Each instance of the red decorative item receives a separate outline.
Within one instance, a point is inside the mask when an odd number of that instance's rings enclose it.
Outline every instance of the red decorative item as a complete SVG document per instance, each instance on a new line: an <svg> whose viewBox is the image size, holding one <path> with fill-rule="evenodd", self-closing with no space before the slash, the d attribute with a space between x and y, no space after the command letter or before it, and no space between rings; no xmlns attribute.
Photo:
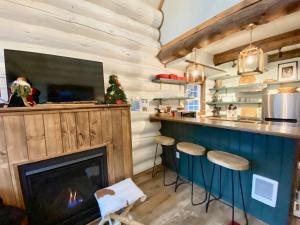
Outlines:
<svg viewBox="0 0 300 225"><path fill-rule="evenodd" d="M125 103L121 100L116 100L116 104L121 105L119 104L123 104Z"/></svg>
<svg viewBox="0 0 300 225"><path fill-rule="evenodd" d="M176 80L177 79L177 75L175 74L170 74L169 77L170 75L170 79L175 79Z"/></svg>
<svg viewBox="0 0 300 225"><path fill-rule="evenodd" d="M232 221L228 224L231 225L241 225L239 223L235 221Z"/></svg>
<svg viewBox="0 0 300 225"><path fill-rule="evenodd" d="M170 79L170 74L157 74L155 77L158 79L162 78L165 79Z"/></svg>
<svg viewBox="0 0 300 225"><path fill-rule="evenodd" d="M177 79L178 80L186 81L187 80L186 77L182 76L178 76Z"/></svg>

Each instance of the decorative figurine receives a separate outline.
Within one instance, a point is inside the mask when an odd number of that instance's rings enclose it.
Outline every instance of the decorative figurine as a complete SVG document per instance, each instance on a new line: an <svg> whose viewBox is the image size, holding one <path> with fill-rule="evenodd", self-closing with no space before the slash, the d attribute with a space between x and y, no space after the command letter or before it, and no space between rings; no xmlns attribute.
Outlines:
<svg viewBox="0 0 300 225"><path fill-rule="evenodd" d="M11 94L9 101L8 107L26 107L33 106L39 102L39 97L40 93L38 89L34 88L31 87L31 83L30 82L27 78L23 77L18 77L12 84L10 88Z"/></svg>

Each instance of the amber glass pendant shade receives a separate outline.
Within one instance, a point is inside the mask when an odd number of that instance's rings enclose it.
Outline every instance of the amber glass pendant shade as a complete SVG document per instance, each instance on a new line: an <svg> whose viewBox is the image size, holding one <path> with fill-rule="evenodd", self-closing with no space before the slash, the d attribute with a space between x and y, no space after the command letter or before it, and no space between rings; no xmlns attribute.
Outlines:
<svg viewBox="0 0 300 225"><path fill-rule="evenodd" d="M196 83L200 83L203 82L205 78L204 75L204 67L201 65L197 64L196 51L196 49L193 49L194 57L194 63L190 64L187 68L186 75L187 73L187 78L188 82L193 83L198 82Z"/></svg>

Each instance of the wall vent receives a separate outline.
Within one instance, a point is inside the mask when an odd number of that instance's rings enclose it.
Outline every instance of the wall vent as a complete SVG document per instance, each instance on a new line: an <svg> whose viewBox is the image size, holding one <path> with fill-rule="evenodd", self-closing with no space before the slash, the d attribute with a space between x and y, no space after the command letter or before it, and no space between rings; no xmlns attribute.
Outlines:
<svg viewBox="0 0 300 225"><path fill-rule="evenodd" d="M278 189L278 182L274 180L261 176L255 174L253 175L252 190L252 195L251 193L252 198L257 200L263 203L272 207L275 207L276 205Z"/></svg>

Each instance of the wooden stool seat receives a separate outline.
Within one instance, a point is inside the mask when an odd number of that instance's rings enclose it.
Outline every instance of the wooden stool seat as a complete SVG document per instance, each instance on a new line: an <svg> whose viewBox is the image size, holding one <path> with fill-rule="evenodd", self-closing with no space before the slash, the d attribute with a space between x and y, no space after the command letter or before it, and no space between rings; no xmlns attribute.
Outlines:
<svg viewBox="0 0 300 225"><path fill-rule="evenodd" d="M156 136L154 139L155 143L158 144L168 146L174 145L175 143L175 139L170 137L164 136Z"/></svg>
<svg viewBox="0 0 300 225"><path fill-rule="evenodd" d="M206 150L203 146L191 143L185 142L179 142L177 145L177 149L182 152L193 156L201 156L205 155L206 151Z"/></svg>
<svg viewBox="0 0 300 225"><path fill-rule="evenodd" d="M241 171L248 170L249 168L249 162L248 160L244 158L227 152L219 151L209 151L207 154L207 156L208 160L220 166L233 170L237 171Z"/></svg>

